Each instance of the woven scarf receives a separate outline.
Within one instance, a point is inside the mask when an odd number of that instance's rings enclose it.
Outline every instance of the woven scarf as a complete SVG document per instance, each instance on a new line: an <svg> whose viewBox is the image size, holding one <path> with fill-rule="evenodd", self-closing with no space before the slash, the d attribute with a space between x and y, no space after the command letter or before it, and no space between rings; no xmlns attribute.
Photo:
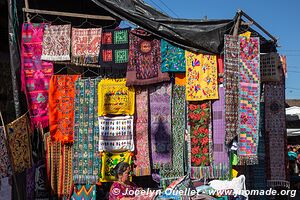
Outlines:
<svg viewBox="0 0 300 200"><path fill-rule="evenodd" d="M11 161L13 170L16 174L22 172L28 168L30 168L32 163L32 160L31 153L32 155L30 138L31 132L29 125L29 121L26 115L25 113L24 115L12 122L7 125L6 126L7 138L9 147L11 154Z"/></svg>
<svg viewBox="0 0 300 200"><path fill-rule="evenodd" d="M133 153L132 153L128 151L126 152L119 153L101 152L102 165L101 166L101 176L100 181L103 182L112 182L116 180L116 178L113 171L117 164L121 162L125 162L131 165L132 163L132 159Z"/></svg>
<svg viewBox="0 0 300 200"><path fill-rule="evenodd" d="M239 144L238 153L240 159L240 164L257 164L257 151L259 135L259 125L260 83L260 78L259 43L259 38L252 37L248 39L249 38L243 37L239 37L240 48L239 59L239 110L238 114L239 118L238 133L238 140Z"/></svg>
<svg viewBox="0 0 300 200"><path fill-rule="evenodd" d="M102 29L100 28L92 28L86 29L72 28L72 56L71 61L74 63L79 63L83 64L92 63L97 63L99 55L101 43L101 37Z"/></svg>
<svg viewBox="0 0 300 200"><path fill-rule="evenodd" d="M273 53L266 54L262 54L260 58L260 63L261 69L260 67L261 73L261 81L264 82L279 82L280 80L280 68L281 62L280 57L278 53L272 52Z"/></svg>
<svg viewBox="0 0 300 200"><path fill-rule="evenodd" d="M113 115L118 115L122 114L127 115L133 115L134 113L135 99L135 95L134 88L132 87L127 87L125 86L126 80L124 79L103 79L98 85L98 115L101 116L112 114Z"/></svg>
<svg viewBox="0 0 300 200"><path fill-rule="evenodd" d="M217 61L216 56L209 55L197 54L191 52L185 51L186 65L186 79L187 77L186 86L186 97L188 101L197 101L213 99L218 99L217 68Z"/></svg>
<svg viewBox="0 0 300 200"><path fill-rule="evenodd" d="M97 94L98 86L99 79L78 79L75 83L76 92L75 101L74 141L73 148L73 180L75 184L85 184L83 183L95 184L98 180L98 175L100 171L100 156L98 151L99 141L98 137L99 133L98 118L97 109L98 111L98 98Z"/></svg>
<svg viewBox="0 0 300 200"><path fill-rule="evenodd" d="M162 60L161 71L164 72L185 72L186 70L185 55L185 51L182 49L178 47L174 46L168 42L162 39L161 42L161 54Z"/></svg>
<svg viewBox="0 0 300 200"><path fill-rule="evenodd" d="M265 120L266 142L266 149L267 173L267 182L268 186L273 187L289 187L289 184L287 174L287 170L286 166L287 160L286 139L287 141L286 131L285 108L285 88L283 82L278 84L265 84Z"/></svg>
<svg viewBox="0 0 300 200"><path fill-rule="evenodd" d="M74 121L74 109L75 87L75 81L81 76L77 75L56 75L51 78L50 82L49 95L49 108L50 128L50 132L52 140L59 141L63 143L73 143Z"/></svg>
<svg viewBox="0 0 300 200"><path fill-rule="evenodd" d="M8 151L7 147L8 148L6 140L4 133L4 129L1 125L0 128L0 179L10 176L12 174L11 163Z"/></svg>
<svg viewBox="0 0 300 200"><path fill-rule="evenodd" d="M99 117L99 151L105 151L112 152L119 151L117 152L129 150L130 151L134 151L133 129L133 117L129 116L124 116L126 117Z"/></svg>
<svg viewBox="0 0 300 200"><path fill-rule="evenodd" d="M46 127L49 125L48 109L48 96L49 82L51 77L53 73L53 64L49 62L41 61L42 49L42 44L43 40L44 28L47 24L38 24L24 23L22 27L21 54L21 73L22 91L25 91L29 111L32 125L36 126L37 128L40 123L44 129Z"/></svg>
<svg viewBox="0 0 300 200"><path fill-rule="evenodd" d="M136 88L136 107L135 124L134 122L135 130L135 138L136 150L134 163L135 165L134 172L136 176L143 176L150 175L151 173L150 161L149 144L149 138L148 140L149 133L148 129L149 117L148 118L149 111L148 104L149 106L148 89L146 88Z"/></svg>
<svg viewBox="0 0 300 200"><path fill-rule="evenodd" d="M225 141L227 145L236 137L238 136L238 107L239 103L238 98L239 68L239 46L238 37L234 37L230 35L225 35L225 42L224 71L224 75L225 97L225 114L226 134Z"/></svg>
<svg viewBox="0 0 300 200"><path fill-rule="evenodd" d="M71 24L66 24L68 25L49 25L45 26L44 34L43 39L42 54L41 59L43 60L58 61L70 60L70 46L71 28Z"/></svg>
<svg viewBox="0 0 300 200"><path fill-rule="evenodd" d="M60 166L60 170L58 176L58 188L59 190L58 195L59 197L63 196L67 196L69 197L73 182L72 165L72 158L73 160L72 153L72 146L68 145L62 145L62 149Z"/></svg>
<svg viewBox="0 0 300 200"><path fill-rule="evenodd" d="M126 86L139 85L147 85L161 82L170 80L168 73L162 73L160 69L161 67L161 58L160 45L160 41L142 30L134 30L130 32L129 59L126 78L127 78Z"/></svg>
<svg viewBox="0 0 300 200"><path fill-rule="evenodd" d="M107 29L102 31L102 41L99 58L99 63L102 67L106 67L122 69L126 69L127 67L129 55L129 29L120 29L116 30L112 29Z"/></svg>
<svg viewBox="0 0 300 200"><path fill-rule="evenodd" d="M96 200L96 185L90 185L86 184L88 185L78 185L74 186L73 195L72 193L71 200Z"/></svg>
<svg viewBox="0 0 300 200"><path fill-rule="evenodd" d="M171 141L172 137L171 132L171 84L167 83L166 83L150 88L149 92L150 100L150 115L151 125L150 130L151 128L151 144L153 168L157 168L163 166L170 166L172 162L172 150Z"/></svg>

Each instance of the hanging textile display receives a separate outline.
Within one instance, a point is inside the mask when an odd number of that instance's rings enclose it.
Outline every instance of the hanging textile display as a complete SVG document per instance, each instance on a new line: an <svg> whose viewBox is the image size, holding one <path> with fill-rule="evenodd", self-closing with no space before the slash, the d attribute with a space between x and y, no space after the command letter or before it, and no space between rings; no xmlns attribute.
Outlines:
<svg viewBox="0 0 300 200"><path fill-rule="evenodd" d="M0 179L7 177L11 175L12 175L12 171L10 157L9 158L8 148L4 133L4 127L0 126Z"/></svg>
<svg viewBox="0 0 300 200"><path fill-rule="evenodd" d="M280 81L280 70L281 64L280 57L278 53L272 52L273 53L266 54L262 54L260 57L260 63L261 77L261 81L264 82L276 82Z"/></svg>
<svg viewBox="0 0 300 200"><path fill-rule="evenodd" d="M35 175L35 198L38 199L46 199L50 196L49 195L47 184L46 166L44 160L40 160L37 164L36 166Z"/></svg>
<svg viewBox="0 0 300 200"><path fill-rule="evenodd" d="M284 83L274 84L268 83L270 84L265 84L265 120L266 142L266 149L267 173L267 185L272 188L279 187L289 187L287 167L286 165L287 161L287 153L286 142L287 138L286 133L285 105L285 90Z"/></svg>
<svg viewBox="0 0 300 200"><path fill-rule="evenodd" d="M172 162L171 126L171 83L165 83L158 86L151 87L149 90L150 104L151 136L151 140L152 160L153 162L151 167L156 168L162 166L171 166Z"/></svg>
<svg viewBox="0 0 300 200"><path fill-rule="evenodd" d="M178 47L174 46L170 43L162 39L161 42L161 55L162 59L161 70L163 72L185 72L186 70L185 55L185 51L182 49Z"/></svg>
<svg viewBox="0 0 300 200"><path fill-rule="evenodd" d="M135 92L133 87L126 87L125 82L126 84L126 79L105 79L100 81L98 85L98 115L100 116L109 115L107 114L118 115L124 114L127 115L133 115L134 113L135 101Z"/></svg>
<svg viewBox="0 0 300 200"><path fill-rule="evenodd" d="M58 195L59 197L64 196L69 196L73 182L72 165L72 158L73 160L72 153L72 146L66 145L62 145L62 153L59 155L61 155L60 169L58 175Z"/></svg>
<svg viewBox="0 0 300 200"><path fill-rule="evenodd" d="M186 65L186 79L187 77L186 86L186 99L189 101L197 101L213 99L218 99L217 68L217 63L216 56L212 55L195 54L191 52L185 51Z"/></svg>
<svg viewBox="0 0 300 200"><path fill-rule="evenodd" d="M221 56L217 56L217 61L218 65L217 63L218 69L218 83L221 84L224 82L224 77L223 79L224 75L224 59L223 55Z"/></svg>
<svg viewBox="0 0 300 200"><path fill-rule="evenodd" d="M99 63L102 67L106 67L122 69L126 69L127 67L129 55L129 33L130 29L126 28L128 29L107 29L102 31L102 41L99 58Z"/></svg>
<svg viewBox="0 0 300 200"><path fill-rule="evenodd" d="M59 141L63 143L73 143L74 121L74 109L75 87L75 81L81 76L77 75L53 75L50 81L49 96L49 108L50 128L50 132L52 140Z"/></svg>
<svg viewBox="0 0 300 200"><path fill-rule="evenodd" d="M53 73L53 64L50 62L46 62L41 60L44 29L47 25L43 23L39 24L24 23L22 27L21 54L21 73L22 91L24 91L26 96L28 107L29 112L32 125L36 126L37 128L40 123L44 129L46 127L49 125L48 109L48 96L49 82L51 77Z"/></svg>
<svg viewBox="0 0 300 200"><path fill-rule="evenodd" d="M99 151L109 151L107 152L124 151L128 150L130 151L134 151L133 129L133 117L131 116L126 116L124 117L111 117L113 118L105 117L99 117Z"/></svg>
<svg viewBox="0 0 300 200"><path fill-rule="evenodd" d="M179 73L175 73L175 85L182 86L186 86L186 74L184 73L185 74Z"/></svg>
<svg viewBox="0 0 300 200"><path fill-rule="evenodd" d="M73 195L72 193L71 200L96 200L96 185L90 185L86 184L88 185L78 185L74 186Z"/></svg>
<svg viewBox="0 0 300 200"><path fill-rule="evenodd" d="M238 129L238 141L239 145L238 152L240 164L257 164L257 150L259 135L259 120L260 86L260 63L259 56L260 52L259 47L259 38L253 37L249 38L243 37L239 37L240 48L239 59L239 109L238 116L239 114Z"/></svg>
<svg viewBox="0 0 300 200"><path fill-rule="evenodd" d="M87 183L92 184L96 184L98 180L98 175L100 171L100 152L98 151L99 141L98 134L99 136L98 113L97 114L98 106L98 94L97 92L99 79L78 79L75 83L76 92L75 101L74 141L73 148L73 180L75 184L82 184Z"/></svg>
<svg viewBox="0 0 300 200"><path fill-rule="evenodd" d="M126 86L139 85L148 85L161 82L170 80L168 73L162 73L160 69L161 69L161 61L160 42L157 38L156 40L153 35L149 34L142 30L139 29L130 31L129 59L129 63L128 63L126 79L127 79Z"/></svg>
<svg viewBox="0 0 300 200"><path fill-rule="evenodd" d="M148 134L149 134L148 128L149 118L148 116L149 112L148 104L149 102L148 93L148 89L146 88L136 88L136 107L135 124L134 122L135 128L135 132L136 150L134 163L135 167L134 170L134 174L137 176L143 176L150 175L151 173L150 161L149 144Z"/></svg>
<svg viewBox="0 0 300 200"><path fill-rule="evenodd" d="M28 168L30 168L32 163L30 138L31 130L29 126L29 121L25 113L24 115L12 122L7 125L6 126L6 127L8 146L10 150L11 156L11 160L12 168L15 173L19 173L22 172Z"/></svg>
<svg viewBox="0 0 300 200"><path fill-rule="evenodd" d="M231 143L234 138L238 136L237 132L238 126L238 109L239 105L238 98L239 68L239 43L238 38L230 35L225 35L225 45L224 49L225 53L224 60L224 75L225 97L225 114L226 134L225 141L227 145Z"/></svg>
<svg viewBox="0 0 300 200"><path fill-rule="evenodd" d="M76 28L72 28L72 56L71 61L74 63L88 64L89 63L97 63L99 55L101 43L101 37L102 29L100 28L92 28L84 29Z"/></svg>
<svg viewBox="0 0 300 200"><path fill-rule="evenodd" d="M26 200L34 200L35 196L34 191L35 193L35 175L36 165L33 165L32 167L26 170Z"/></svg>
<svg viewBox="0 0 300 200"><path fill-rule="evenodd" d="M42 50L42 54L41 59L44 60L55 61L59 61L70 60L70 51L71 29L71 24L68 24L64 25L46 25L45 28L44 32Z"/></svg>
<svg viewBox="0 0 300 200"><path fill-rule="evenodd" d="M105 152L101 152L102 165L101 166L101 176L100 181L103 182L111 182L116 180L113 171L117 164L121 162L125 162L131 165L132 163L132 159L133 153L132 153L128 151L120 153L113 153L107 152L103 151Z"/></svg>

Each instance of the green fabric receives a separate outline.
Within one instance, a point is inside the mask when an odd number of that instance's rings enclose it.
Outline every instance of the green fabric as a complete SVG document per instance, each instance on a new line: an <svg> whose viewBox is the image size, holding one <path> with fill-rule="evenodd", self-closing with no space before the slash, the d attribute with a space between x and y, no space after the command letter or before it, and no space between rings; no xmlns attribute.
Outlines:
<svg viewBox="0 0 300 200"><path fill-rule="evenodd" d="M161 68L162 72L184 72L186 71L185 52L184 50L178 47L176 47L164 40L161 40L161 48L162 64Z"/></svg>
<svg viewBox="0 0 300 200"><path fill-rule="evenodd" d="M232 163L232 165L237 165L239 161L239 158L237 154L233 154Z"/></svg>

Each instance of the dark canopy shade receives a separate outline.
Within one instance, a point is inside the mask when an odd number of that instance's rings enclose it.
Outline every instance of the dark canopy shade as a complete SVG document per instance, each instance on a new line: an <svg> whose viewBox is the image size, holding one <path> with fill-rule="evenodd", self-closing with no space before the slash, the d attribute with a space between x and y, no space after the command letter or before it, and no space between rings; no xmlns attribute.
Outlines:
<svg viewBox="0 0 300 200"><path fill-rule="evenodd" d="M127 20L141 27L147 31L181 47L188 50L201 53L210 54L218 54L222 52L224 34L228 34L233 29L236 19L236 18L228 20L209 20L209 21L185 19L174 19L156 10L142 1L140 0L92 0L94 3L108 11L114 15L122 19Z"/></svg>

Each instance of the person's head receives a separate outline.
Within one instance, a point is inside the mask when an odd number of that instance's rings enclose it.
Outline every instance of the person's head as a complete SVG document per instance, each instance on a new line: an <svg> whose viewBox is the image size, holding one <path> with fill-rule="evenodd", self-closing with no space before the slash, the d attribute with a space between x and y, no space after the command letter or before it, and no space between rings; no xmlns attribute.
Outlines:
<svg viewBox="0 0 300 200"><path fill-rule="evenodd" d="M124 162L119 162L121 163L118 163L114 169L114 172L115 176L119 181L124 182L129 180L130 169L130 165L128 163Z"/></svg>

